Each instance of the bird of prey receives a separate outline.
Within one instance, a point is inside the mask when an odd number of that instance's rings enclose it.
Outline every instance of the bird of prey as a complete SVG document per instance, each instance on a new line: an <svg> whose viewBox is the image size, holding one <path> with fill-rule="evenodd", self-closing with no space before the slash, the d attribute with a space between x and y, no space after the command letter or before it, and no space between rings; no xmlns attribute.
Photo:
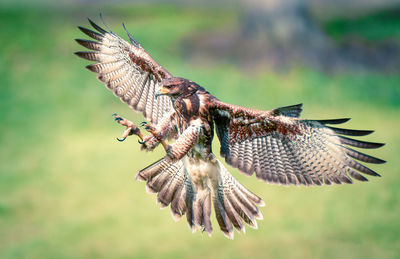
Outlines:
<svg viewBox="0 0 400 259"><path fill-rule="evenodd" d="M152 193L157 193L157 200L163 207L170 206L173 218L178 221L185 213L189 226L193 232L199 229L211 235L212 227L210 218L213 206L220 229L229 238L233 238L233 228L243 232L245 224L257 229L257 221L263 218L258 207L264 205L263 200L236 180L216 157L212 150L212 143L215 131L220 143L220 153L226 163L247 175L255 174L257 178L268 183L286 185L326 185L346 183L350 184L353 180L368 181L363 175L380 176L358 161L379 164L386 161L358 152L350 147L369 149L380 147L384 144L357 140L347 136L364 136L373 132L368 130L343 129L333 125L345 123L348 119L309 120L300 118L302 104L282 107L267 111L257 110L229 104L222 102L196 83L187 79L174 76L156 62L128 32L129 43L111 31L102 28L89 19L92 29L77 27L94 40L76 39L78 43L91 50L76 52L79 57L98 62L87 66L121 101L129 105L132 109L142 113L148 122L141 123L150 134L144 136L135 124L115 114L115 120L126 127L120 142L130 135L139 135L142 150L154 150L160 143L166 150L165 156L137 173L136 179L147 182L146 189Z"/></svg>

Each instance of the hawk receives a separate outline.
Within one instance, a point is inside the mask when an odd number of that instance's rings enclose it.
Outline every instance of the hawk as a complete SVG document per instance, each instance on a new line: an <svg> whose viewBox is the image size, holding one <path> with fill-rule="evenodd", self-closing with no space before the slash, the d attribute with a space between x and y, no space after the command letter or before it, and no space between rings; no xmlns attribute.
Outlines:
<svg viewBox="0 0 400 259"><path fill-rule="evenodd" d="M193 233L199 229L211 235L212 227L210 218L213 206L218 224L225 236L233 238L233 228L239 231L245 231L245 223L257 229L257 221L263 218L258 207L265 205L263 200L236 180L216 157L212 150L212 143L215 131L220 143L220 154L227 164L247 175L255 174L257 178L268 183L284 185L326 185L346 183L350 184L354 180L367 181L364 175L381 176L358 161L376 164L384 163L385 161L357 151L350 147L369 149L380 148L383 144L357 140L347 136L364 136L373 132L369 130L345 129L335 126L347 122L349 118L321 120L300 119L302 104L282 107L267 111L257 110L224 103L212 95L204 88L190 80L174 76L156 62L128 32L129 43L111 31L102 28L89 19L92 29L78 27L81 31L94 40L76 39L79 44L92 51L75 52L80 57L97 63L88 65L87 69L98 74L98 79L119 98L134 110L141 112L148 122L141 123L150 134L144 136L135 124L115 114L115 120L126 127L120 142L130 135L139 135L142 150L153 151L160 143L166 150L165 156L137 173L136 180L147 181L146 188L150 193L157 193L157 200L163 207L170 206L173 218L177 220L186 214L187 221Z"/></svg>

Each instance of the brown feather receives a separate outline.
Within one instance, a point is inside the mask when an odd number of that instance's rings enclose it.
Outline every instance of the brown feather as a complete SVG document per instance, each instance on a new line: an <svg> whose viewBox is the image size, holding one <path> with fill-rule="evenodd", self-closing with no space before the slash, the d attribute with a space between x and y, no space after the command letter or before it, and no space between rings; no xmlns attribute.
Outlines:
<svg viewBox="0 0 400 259"><path fill-rule="evenodd" d="M344 144L360 148L368 149L372 149L381 147L385 145L386 144L381 143L367 142L349 138L343 136L339 136L339 138L342 144Z"/></svg>
<svg viewBox="0 0 400 259"><path fill-rule="evenodd" d="M94 22L90 19L88 19L89 23L93 26L92 27L102 34L108 33L108 32L99 26Z"/></svg>
<svg viewBox="0 0 400 259"><path fill-rule="evenodd" d="M79 57L83 58L87 60L94 61L99 61L99 54L98 56L97 52L81 51L73 53Z"/></svg>
<svg viewBox="0 0 400 259"><path fill-rule="evenodd" d="M220 194L216 194L217 196L213 198L214 204L214 208L216 216L216 218L221 230L224 234L224 235L230 239L233 239L233 227L231 222L225 210L225 208L222 202L223 198L218 195Z"/></svg>
<svg viewBox="0 0 400 259"><path fill-rule="evenodd" d="M89 40L79 39L75 39L77 43L89 49L94 50L101 50L102 44L98 42Z"/></svg>
<svg viewBox="0 0 400 259"><path fill-rule="evenodd" d="M83 27L78 27L81 31L99 42L80 39L75 40L81 45L96 52L77 52L76 55L82 58L93 61L98 61L99 63L86 66L87 69L98 74L98 78L105 83L108 88L113 90L114 94L131 107L143 113L150 122L157 123L160 118L173 109L169 97L164 96L155 101L154 94L158 88L158 84L161 79L172 77L172 75L158 64L139 44L132 45L113 33L105 30L89 19L90 24L99 32L93 31ZM136 85L139 81L143 85ZM144 77L142 73L148 73Z"/></svg>
<svg viewBox="0 0 400 259"><path fill-rule="evenodd" d="M104 37L104 36L96 32L86 28L79 26L77 27L84 33L90 37L96 40L101 41Z"/></svg>

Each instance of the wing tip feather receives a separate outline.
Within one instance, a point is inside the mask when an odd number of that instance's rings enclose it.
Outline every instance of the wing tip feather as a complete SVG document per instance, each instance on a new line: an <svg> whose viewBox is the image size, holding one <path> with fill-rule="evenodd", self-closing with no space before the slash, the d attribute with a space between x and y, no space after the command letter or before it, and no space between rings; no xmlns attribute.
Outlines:
<svg viewBox="0 0 400 259"><path fill-rule="evenodd" d="M96 52L84 51L77 51L79 52L74 52L75 55L81 58L91 61L98 61L98 57L96 56L97 54Z"/></svg>
<svg viewBox="0 0 400 259"><path fill-rule="evenodd" d="M98 65L99 64L89 64L91 65L87 65L85 68L92 72L97 73L101 72L100 71ZM101 79L98 80L102 81Z"/></svg>
<svg viewBox="0 0 400 259"><path fill-rule="evenodd" d="M96 41L89 40L83 39L78 39L80 38L74 40L80 45L91 50L100 50L101 48L101 43L100 43Z"/></svg>
<svg viewBox="0 0 400 259"><path fill-rule="evenodd" d="M123 27L127 34L131 43L136 47L139 48L141 47L139 43L127 29L124 23L122 23Z"/></svg>
<svg viewBox="0 0 400 259"><path fill-rule="evenodd" d="M78 26L78 29L85 34L90 37L96 40L101 41L103 40L104 37L105 36L99 33L84 27L80 26Z"/></svg>
<svg viewBox="0 0 400 259"><path fill-rule="evenodd" d="M369 135L375 131L373 130L360 130L348 129L338 128L329 126L325 126L329 129L330 129L337 134L351 136L365 136Z"/></svg>
<svg viewBox="0 0 400 259"><path fill-rule="evenodd" d="M340 118L338 119L333 119L317 120L317 121L325 125L326 124L341 124L349 121L352 118Z"/></svg>
<svg viewBox="0 0 400 259"><path fill-rule="evenodd" d="M109 33L107 31L102 28L89 18L87 18L92 27L94 28L99 32L104 35L105 33Z"/></svg>

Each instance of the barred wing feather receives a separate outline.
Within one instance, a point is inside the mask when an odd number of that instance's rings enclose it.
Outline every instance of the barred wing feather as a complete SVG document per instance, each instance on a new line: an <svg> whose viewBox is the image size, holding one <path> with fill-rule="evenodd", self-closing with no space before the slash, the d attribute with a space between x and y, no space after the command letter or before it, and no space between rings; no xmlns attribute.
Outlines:
<svg viewBox="0 0 400 259"><path fill-rule="evenodd" d="M156 125L162 117L172 109L172 105L169 97L165 96L155 97L155 92L158 88L158 84L161 80L172 76L169 72L159 65L141 46L128 32L128 35L132 44L129 43L115 34L111 31L107 31L102 28L89 19L89 22L96 31L91 30L83 27L78 27L81 31L96 41L76 39L77 43L93 51L81 51L74 53L80 57L92 61L97 61L98 63L86 66L89 70L98 74L98 79L106 84L111 91L125 103L138 112L142 112L146 119Z"/></svg>
<svg viewBox="0 0 400 259"><path fill-rule="evenodd" d="M318 120L304 120L298 118L301 111L301 105L283 107L270 111L258 111L218 102L214 111L214 118L217 134L221 143L221 154L229 165L237 168L246 174L251 175L255 172L257 178L267 182L286 185L290 184L299 185L312 185L352 183L352 178L361 181L368 181L361 173L373 176L380 175L357 161L379 164L386 161L361 153L348 146L367 149L382 147L383 144L362 141L350 138L345 136L364 136L373 132L366 130L352 130L333 127L328 125L344 123L350 119Z"/></svg>

